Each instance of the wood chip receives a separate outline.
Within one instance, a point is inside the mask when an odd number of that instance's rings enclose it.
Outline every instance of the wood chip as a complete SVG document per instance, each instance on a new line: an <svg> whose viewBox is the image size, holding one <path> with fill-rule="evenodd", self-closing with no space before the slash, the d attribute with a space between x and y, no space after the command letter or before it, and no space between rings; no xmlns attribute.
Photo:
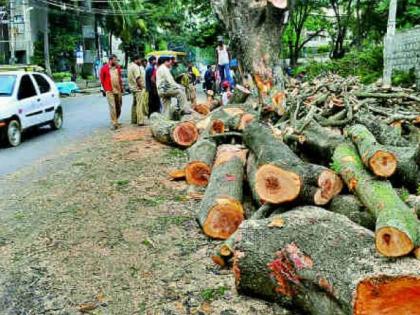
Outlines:
<svg viewBox="0 0 420 315"><path fill-rule="evenodd" d="M272 228L272 227L276 228L280 228L284 227L285 223L284 219L280 216L274 216L271 221L272 222L268 224L268 227Z"/></svg>

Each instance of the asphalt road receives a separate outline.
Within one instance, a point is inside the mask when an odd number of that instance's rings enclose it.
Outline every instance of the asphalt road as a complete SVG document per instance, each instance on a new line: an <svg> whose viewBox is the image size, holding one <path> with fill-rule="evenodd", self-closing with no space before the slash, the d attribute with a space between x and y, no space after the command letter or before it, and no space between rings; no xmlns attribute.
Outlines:
<svg viewBox="0 0 420 315"><path fill-rule="evenodd" d="M53 131L48 127L43 127L26 133L21 145L15 148L0 146L0 176L9 174L14 172L37 161L47 157L55 152L59 152L60 148L65 147L71 143L82 139L88 136L97 130L106 129L110 127L108 106L105 98L100 94L72 97L62 99L62 104L64 111L64 125L62 129L58 131ZM131 96L127 95L123 101L123 112L120 122L125 123L130 123Z"/></svg>

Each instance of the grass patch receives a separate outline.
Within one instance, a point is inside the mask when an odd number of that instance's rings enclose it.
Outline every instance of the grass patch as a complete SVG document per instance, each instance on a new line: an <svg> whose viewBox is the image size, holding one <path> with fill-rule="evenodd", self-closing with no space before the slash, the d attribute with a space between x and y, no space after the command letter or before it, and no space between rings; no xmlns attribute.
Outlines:
<svg viewBox="0 0 420 315"><path fill-rule="evenodd" d="M201 291L200 295L204 301L211 301L219 298L224 296L225 292L227 292L229 289L227 287L221 286L223 287L213 288L208 288Z"/></svg>
<svg viewBox="0 0 420 315"><path fill-rule="evenodd" d="M120 179L122 180L117 180L113 181L113 184L119 187L123 187L128 185L130 181L126 179Z"/></svg>

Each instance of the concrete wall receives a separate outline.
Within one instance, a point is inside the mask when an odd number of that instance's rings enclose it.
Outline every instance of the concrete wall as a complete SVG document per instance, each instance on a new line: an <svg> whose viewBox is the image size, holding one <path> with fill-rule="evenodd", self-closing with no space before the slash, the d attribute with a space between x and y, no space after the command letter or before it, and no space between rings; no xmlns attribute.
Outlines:
<svg viewBox="0 0 420 315"><path fill-rule="evenodd" d="M414 68L416 73L417 83L417 88L420 88L420 25L412 29L398 32L391 38L385 40L385 51L384 55L385 61L385 69L391 72L394 70L409 71Z"/></svg>

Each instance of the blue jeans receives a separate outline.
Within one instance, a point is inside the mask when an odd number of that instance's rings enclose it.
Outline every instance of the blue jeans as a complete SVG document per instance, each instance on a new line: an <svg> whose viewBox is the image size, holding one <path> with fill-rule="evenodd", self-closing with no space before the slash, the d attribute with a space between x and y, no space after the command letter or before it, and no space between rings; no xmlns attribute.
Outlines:
<svg viewBox="0 0 420 315"><path fill-rule="evenodd" d="M224 64L226 65L218 65L219 72L221 81L221 85L226 79L230 84L232 83L232 79L230 73L230 68L229 64Z"/></svg>

